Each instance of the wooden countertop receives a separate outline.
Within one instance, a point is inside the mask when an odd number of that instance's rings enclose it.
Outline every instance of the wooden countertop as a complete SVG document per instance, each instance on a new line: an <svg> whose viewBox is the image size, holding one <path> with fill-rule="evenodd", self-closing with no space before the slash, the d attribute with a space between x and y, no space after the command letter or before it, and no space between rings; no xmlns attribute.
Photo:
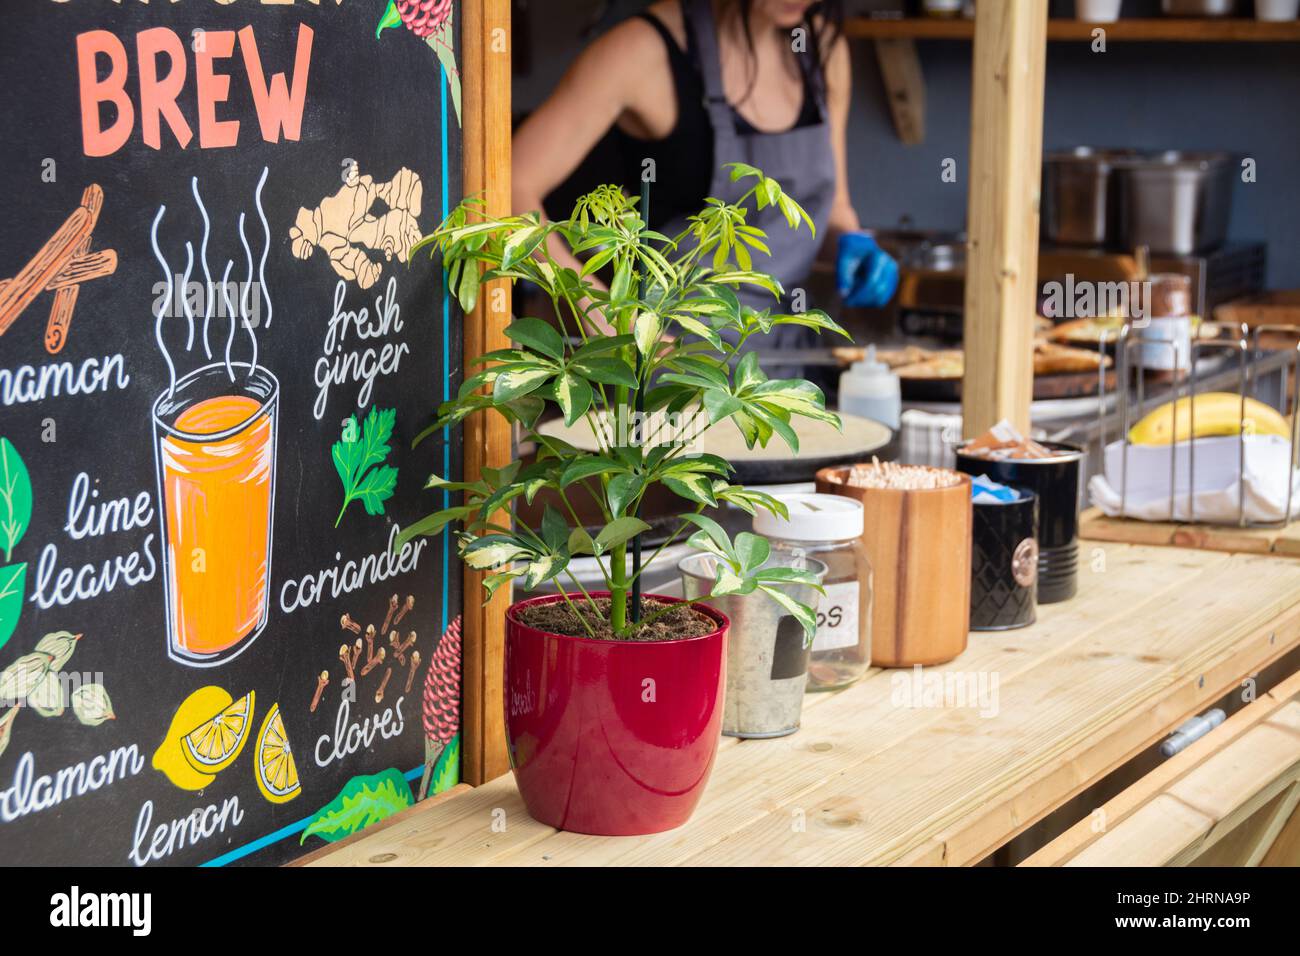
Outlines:
<svg viewBox="0 0 1300 956"><path fill-rule="evenodd" d="M308 857L307 865L576 865L972 864L1166 734L1180 722L1300 643L1300 563L1253 555L1083 542L1079 595L1072 601L1040 608L1038 624L1018 631L973 633L966 653L950 664L925 670L927 675L979 681L996 694L996 707L905 707L895 701L912 672L873 671L854 687L832 694L808 695L801 732L784 738L756 742L723 738L707 792L690 822L676 831L645 837L606 838L558 832L529 818L509 774L476 789L463 788L405 811L371 830Z"/></svg>

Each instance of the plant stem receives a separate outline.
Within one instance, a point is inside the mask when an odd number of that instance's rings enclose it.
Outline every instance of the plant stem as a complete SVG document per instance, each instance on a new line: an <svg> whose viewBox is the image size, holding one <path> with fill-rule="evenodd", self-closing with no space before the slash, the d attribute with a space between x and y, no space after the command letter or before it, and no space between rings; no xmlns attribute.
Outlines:
<svg viewBox="0 0 1300 956"><path fill-rule="evenodd" d="M626 557L626 543L615 546L610 550L612 583L611 590L610 625L612 630L619 633L626 628L627 618L627 603L628 591Z"/></svg>

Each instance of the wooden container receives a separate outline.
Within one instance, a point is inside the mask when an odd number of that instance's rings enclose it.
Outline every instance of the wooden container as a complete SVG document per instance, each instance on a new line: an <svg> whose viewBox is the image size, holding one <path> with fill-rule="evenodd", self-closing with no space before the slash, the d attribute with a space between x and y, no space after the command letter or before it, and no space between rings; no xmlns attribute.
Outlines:
<svg viewBox="0 0 1300 956"><path fill-rule="evenodd" d="M903 490L854 487L846 483L850 466L821 469L816 476L816 491L858 498L865 509L865 527L862 539L873 568L874 584L872 664L883 668L939 664L955 658L966 649L969 627L972 542L972 510L970 476L960 474L958 483L939 489ZM933 469L951 475L959 474L943 469Z"/></svg>

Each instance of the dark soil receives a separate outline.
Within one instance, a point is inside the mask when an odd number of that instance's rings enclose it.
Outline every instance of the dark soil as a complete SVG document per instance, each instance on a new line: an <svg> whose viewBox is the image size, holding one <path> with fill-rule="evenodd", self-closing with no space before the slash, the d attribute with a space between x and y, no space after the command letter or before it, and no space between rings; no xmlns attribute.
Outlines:
<svg viewBox="0 0 1300 956"><path fill-rule="evenodd" d="M573 607L562 601L527 607L518 612L518 619L536 629L560 635L586 637L591 636L575 612L575 607L588 623L598 640L618 640L638 642L668 641L701 636L714 632L718 625L714 620L686 603L664 602L651 597L643 598L643 618L649 618L662 608L671 605L672 609L623 637L616 636L610 628L609 619L610 598L594 598L599 615L582 595L571 595Z"/></svg>

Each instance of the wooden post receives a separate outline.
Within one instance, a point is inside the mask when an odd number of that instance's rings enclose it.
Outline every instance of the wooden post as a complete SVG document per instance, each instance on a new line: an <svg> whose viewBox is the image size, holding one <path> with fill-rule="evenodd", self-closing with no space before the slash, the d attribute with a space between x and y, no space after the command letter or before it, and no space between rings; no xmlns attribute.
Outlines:
<svg viewBox="0 0 1300 956"><path fill-rule="evenodd" d="M963 425L966 438L978 435L1004 417L1027 433L1032 392L1032 347L1036 294L1047 3L1019 0L982 0L977 4L973 58L972 106L964 338Z"/></svg>
<svg viewBox="0 0 1300 956"><path fill-rule="evenodd" d="M463 179L465 196L483 195L489 215L508 215L511 211L511 113L510 0L477 0L459 5L462 16L464 130ZM463 757L462 778L476 786L509 770L505 739L503 700L505 612L511 600L509 587L502 587L488 604L483 605L482 573L464 569ZM464 355L466 362L488 351L509 347L503 331L510 318L510 285L500 279L485 286L474 311L465 318ZM464 423L464 470L468 480L475 480L483 467L502 467L512 459L510 426L498 415L479 412Z"/></svg>

